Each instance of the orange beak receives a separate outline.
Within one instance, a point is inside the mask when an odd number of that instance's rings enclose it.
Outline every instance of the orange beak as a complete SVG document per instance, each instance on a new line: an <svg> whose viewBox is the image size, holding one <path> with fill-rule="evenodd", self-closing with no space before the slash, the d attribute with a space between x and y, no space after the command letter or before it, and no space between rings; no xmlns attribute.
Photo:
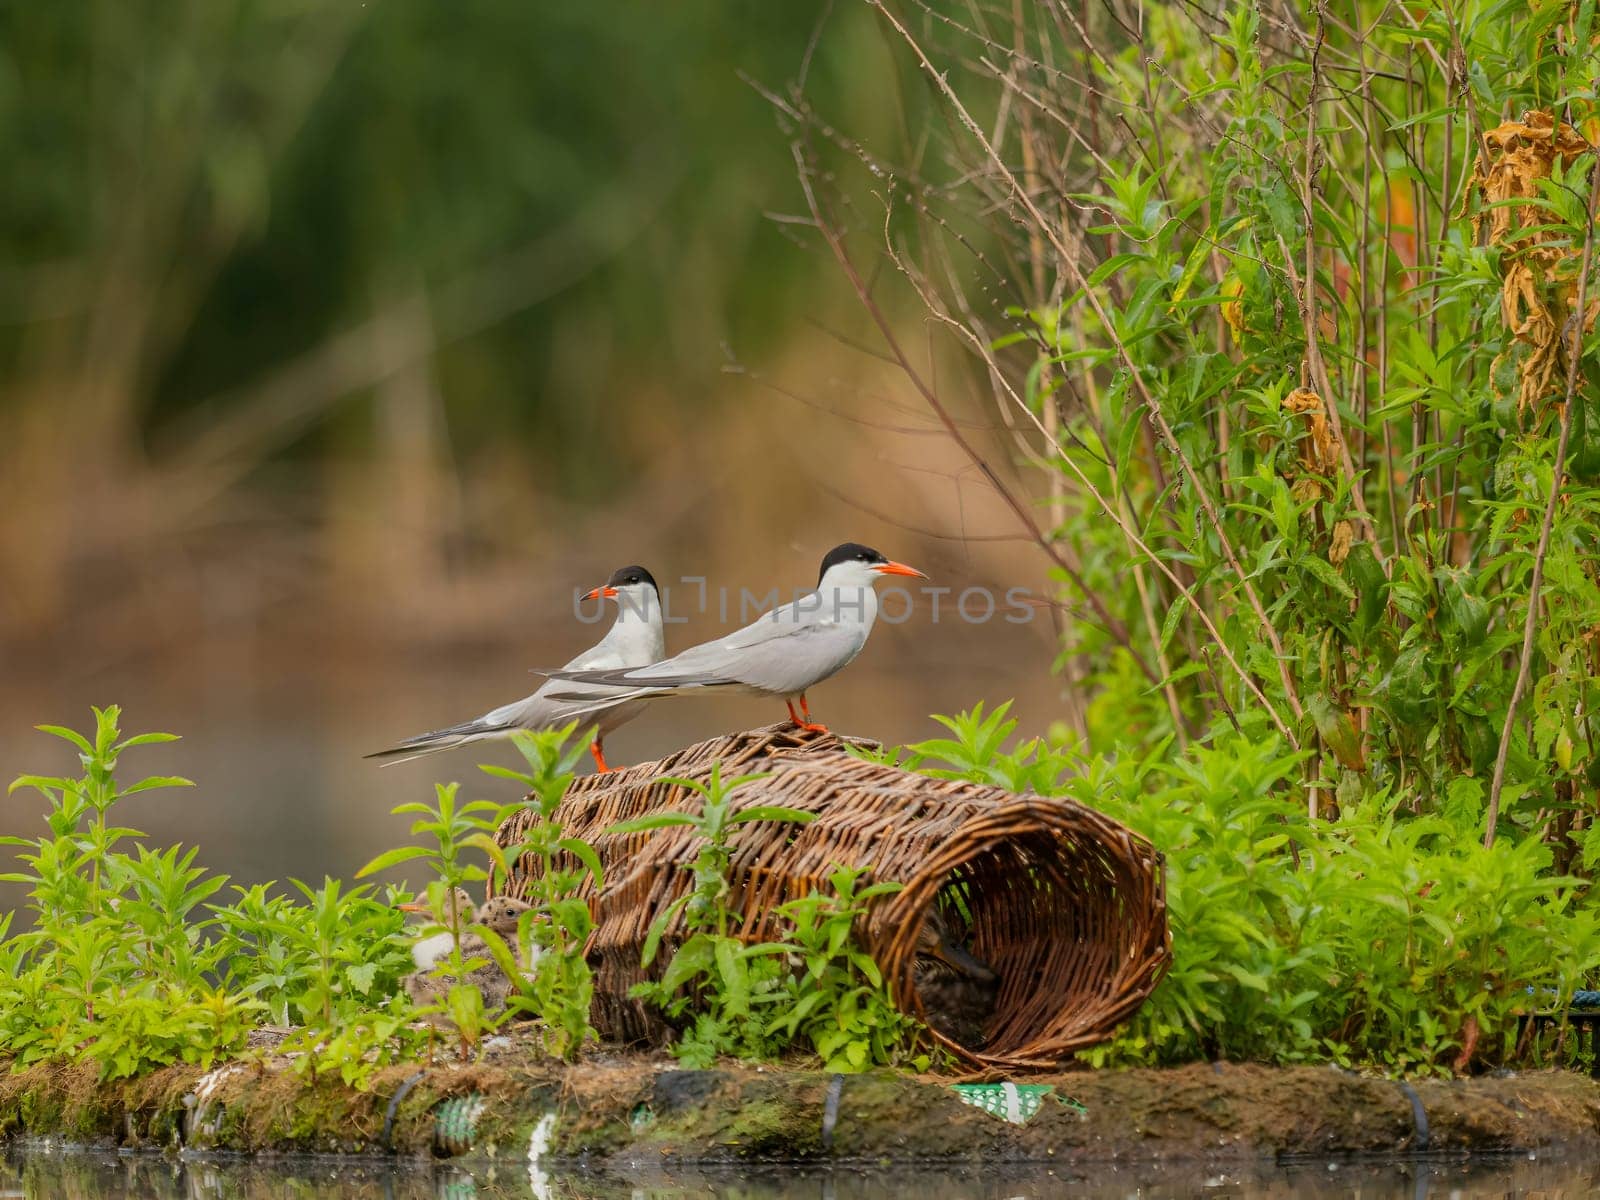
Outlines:
<svg viewBox="0 0 1600 1200"><path fill-rule="evenodd" d="M874 569L878 574L903 576L927 579L928 575L908 565L893 561L875 566Z"/></svg>
<svg viewBox="0 0 1600 1200"><path fill-rule="evenodd" d="M423 902L414 902L410 903L401 904L397 906L400 911L408 913L430 913L431 910L427 904Z"/></svg>
<svg viewBox="0 0 1600 1200"><path fill-rule="evenodd" d="M603 597L608 598L615 598L618 594L617 588L608 586L601 586L593 589L582 598L586 601Z"/></svg>

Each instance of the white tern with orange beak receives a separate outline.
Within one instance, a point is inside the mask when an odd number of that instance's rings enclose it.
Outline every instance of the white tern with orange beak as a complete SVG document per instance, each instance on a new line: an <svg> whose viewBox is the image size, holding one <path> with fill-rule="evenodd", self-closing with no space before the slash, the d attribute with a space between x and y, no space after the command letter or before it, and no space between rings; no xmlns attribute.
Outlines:
<svg viewBox="0 0 1600 1200"><path fill-rule="evenodd" d="M599 771L609 771L603 752L603 738L641 713L645 701L633 698L631 689L598 686L584 687L550 681L529 696L467 722L412 737L368 758L393 757L400 762L483 739L506 737L517 731L559 728L578 718L592 716L593 738L590 748ZM660 661L665 652L662 610L656 581L644 567L633 565L616 570L606 584L591 590L583 599L603 598L616 600L619 613L604 639L566 664L570 670L604 671L639 667ZM551 694L557 690L565 693L560 699Z"/></svg>
<svg viewBox="0 0 1600 1200"><path fill-rule="evenodd" d="M839 672L863 649L876 618L879 603L872 584L885 575L927 578L921 571L886 558L878 551L856 543L845 543L828 552L822 561L817 588L793 602L770 611L742 629L648 666L619 670L566 670L545 672L554 680L570 681L546 690L552 699L580 704L585 697L572 685L629 687L633 696L645 698L718 690L731 690L783 697L792 722L805 730L824 731L826 727L812 721L805 694L809 688Z"/></svg>

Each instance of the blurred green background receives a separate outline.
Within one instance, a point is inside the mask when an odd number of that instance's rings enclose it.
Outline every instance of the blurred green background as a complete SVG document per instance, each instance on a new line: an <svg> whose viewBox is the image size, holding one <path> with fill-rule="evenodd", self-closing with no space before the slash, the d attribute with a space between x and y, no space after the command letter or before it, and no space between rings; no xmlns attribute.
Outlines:
<svg viewBox="0 0 1600 1200"><path fill-rule="evenodd" d="M1014 529L882 359L867 322L822 245L787 217L803 210L785 129L750 80L782 93L803 73L809 98L840 129L913 148L922 117L868 5L733 0L567 6L481 0L110 0L72 4L0 2L0 424L0 773L65 766L31 723L85 724L89 703L123 703L127 729L170 728L188 738L143 767L193 775L202 788L178 801L151 798L133 821L159 839L199 840L211 866L253 878L343 873L395 835L387 807L510 750L466 751L382 772L359 756L408 734L469 717L533 689L526 667L563 661L596 634L573 620L573 596L625 561L754 591L809 586L824 550L846 538L873 543L955 587L1041 585L1035 555L1001 537ZM1055 701L1050 623L968 625L918 614L879 631L859 664L812 697L822 719L888 741L927 735L925 714L1018 695L1025 730L1046 727ZM661 705L607 747L624 764L781 713L747 699ZM726 617L683 607L671 648L726 631ZM38 818L16 801L3 826L32 829Z"/></svg>

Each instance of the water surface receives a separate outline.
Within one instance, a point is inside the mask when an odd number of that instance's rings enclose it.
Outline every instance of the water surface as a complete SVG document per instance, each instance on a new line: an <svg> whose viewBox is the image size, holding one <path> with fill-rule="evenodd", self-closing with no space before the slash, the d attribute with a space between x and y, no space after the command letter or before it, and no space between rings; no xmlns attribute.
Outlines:
<svg viewBox="0 0 1600 1200"><path fill-rule="evenodd" d="M0 1169L0 1194L32 1200L312 1200L336 1197L358 1200L467 1200L476 1196L528 1200L1030 1200L1069 1196L1103 1200L1163 1200L1197 1196L1263 1200L1296 1197L1402 1200L1525 1197L1543 1200L1575 1200L1600 1194L1600 1164L1557 1158L1523 1156L1465 1161L1318 1162L1226 1168L1189 1164L1103 1166L1073 1170L1043 1166L908 1169L761 1169L613 1174L530 1170L525 1162L509 1161L492 1170L466 1171L450 1165L320 1159L185 1161L149 1156L33 1148L10 1151Z"/></svg>

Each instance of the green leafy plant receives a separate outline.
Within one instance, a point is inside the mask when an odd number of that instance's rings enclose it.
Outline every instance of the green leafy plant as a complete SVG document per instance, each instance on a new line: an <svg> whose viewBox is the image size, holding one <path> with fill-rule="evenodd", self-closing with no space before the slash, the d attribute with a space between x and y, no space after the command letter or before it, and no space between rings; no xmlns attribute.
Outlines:
<svg viewBox="0 0 1600 1200"><path fill-rule="evenodd" d="M468 1058L485 1033L492 1031L504 1016L487 1013L480 990L469 979L470 973L488 964L487 958L463 954L463 934L473 914L460 911L453 898L466 883L488 880L488 870L467 852L494 856L500 853L492 834L517 806L481 800L460 802L458 783L436 785L434 805L408 801L393 808L394 815L414 815L410 833L430 839L420 844L409 844L381 853L360 869L358 878L404 863L422 861L433 876L429 885L452 938L451 950L436 964L435 976L450 983L433 1011L446 1018L455 1031L461 1056Z"/></svg>
<svg viewBox="0 0 1600 1200"><path fill-rule="evenodd" d="M1066 22L1039 5L979 12L935 1L907 13L876 9L888 45L913 85L905 143L822 124L801 90L787 99L803 205L933 428L1000 494L1063 612L1057 665L1069 682L1049 741L1002 751L1010 719L981 709L944 722L952 735L911 750L905 763L1012 788L1077 795L1139 826L1169 856L1177 966L1112 1056L1344 1057L1397 1070L1457 1068L1504 1060L1515 1006L1593 979L1591 878L1600 852L1600 335L1600 45L1590 4L1311 5L1214 11L1158 0L1128 23L1102 12ZM954 417L986 406L1010 435L1020 477ZM931 346L906 343L906 309L926 315ZM948 357L971 368L964 377L924 367Z"/></svg>
<svg viewBox="0 0 1600 1200"><path fill-rule="evenodd" d="M97 1065L104 1080L135 1076L156 1067L182 1061L205 1067L238 1051L263 1005L252 999L212 989L191 993L178 988L156 985L109 991L100 996L96 1035L82 1046L80 1057Z"/></svg>
<svg viewBox="0 0 1600 1200"><path fill-rule="evenodd" d="M13 970L3 987L7 1044L22 1064L67 1053L96 1062L108 1078L178 1061L206 1061L243 1041L244 1024L233 1017L249 1006L242 1001L210 1020L200 1004L186 1002L186 990L200 988L212 961L201 927L185 923L184 916L225 882L191 867L194 852L154 854L138 844L132 856L120 848L143 835L110 823L111 809L124 797L151 790L191 785L181 777L153 776L123 787L114 775L122 754L135 747L177 740L167 733L121 737L119 708L94 709L95 729L90 737L59 726L39 727L76 748L83 773L78 777L23 775L9 789L32 788L46 800L48 834L35 839L8 836L2 842L19 847L24 870L6 873L2 878L26 885L35 927L8 940L7 951Z"/></svg>
<svg viewBox="0 0 1600 1200"><path fill-rule="evenodd" d="M468 1056L484 1035L519 1013L538 1018L548 1052L571 1058L594 1034L588 1019L594 985L583 951L593 922L587 903L578 894L588 876L598 890L603 880L599 860L587 843L564 835L556 814L583 749L570 743L576 725L561 730L517 733L512 739L528 764L525 772L485 765L483 772L515 782L529 794L527 800L514 803L460 802L458 785L439 785L434 806L409 802L392 810L398 815L415 815L410 831L428 840L383 852L362 868L361 876L404 863L425 862L433 878L429 885L433 908L445 915L454 945L433 969L438 1001L426 1014L443 1018L455 1031L461 1055ZM488 928L473 927L471 955L463 952L463 934L471 914L450 910L458 888L470 882L513 879L522 860L530 857L539 869L529 873L529 907L509 945ZM474 973L498 970L511 984L510 1002L501 1011L488 1011ZM527 804L531 811L522 843L502 848L494 834Z"/></svg>
<svg viewBox="0 0 1600 1200"><path fill-rule="evenodd" d="M818 230L855 281L876 276L841 213L876 204L891 235L883 287L858 290L868 315L936 418L954 406L900 348L892 281L972 365L978 402L994 406L1038 469L1030 481L1049 518L1036 525L1028 497L1002 485L1075 619L1064 627L1062 658L1075 683L1064 721L1080 746L1177 749L1233 727L1301 749L1301 798L1315 816L1396 788L1411 809L1438 811L1461 776L1485 781L1480 840L1530 834L1551 839L1558 865L1600 850L1592 814L1600 794L1600 664L1590 632L1600 623L1600 335L1589 311L1600 293L1597 69L1592 13L1581 3L1406 11L1362 3L1337 22L1310 5L1285 39L1261 10L1241 6L1215 18L1178 3L1155 3L1135 26L1106 21L1072 29L1027 7L985 22L940 4L926 27L887 17L883 28L941 115L911 140L915 162L798 117L802 192ZM959 437L957 449L998 478L981 445ZM925 138L945 147L941 166L928 164ZM989 281L975 300L966 272ZM1005 119L1020 96L1030 117Z"/></svg>
<svg viewBox="0 0 1600 1200"><path fill-rule="evenodd" d="M492 833L519 805L458 801L455 785L439 787L433 805L409 803L398 808L429 841L380 854L361 874L404 862L426 862L435 878L429 886L457 937L437 973L446 983L433 1010L414 1010L400 986L413 970L410 935L398 903L410 893L326 879L319 888L291 879L286 893L269 884L233 887L197 866L195 849L149 847L140 833L112 823L114 806L121 797L187 781L158 775L123 788L113 773L124 750L171 738L165 734L120 739L117 708L97 710L93 737L47 726L78 749L85 771L80 779L25 775L12 786L38 789L49 803L45 836L14 839L22 868L5 877L28 886L35 927L12 936L9 916L0 920L0 1046L19 1066L49 1060L92 1061L107 1078L131 1075L174 1062L206 1064L241 1050L250 1029L267 1021L290 1028L281 1047L303 1073L333 1072L351 1086L365 1087L379 1068L418 1052L433 1034L417 1017L439 1017L449 1025L464 1056L520 1007L547 1021L552 1046L571 1055L584 1041L592 985L582 955L589 910L571 894L596 860L587 846L561 835L552 816L570 779L573 757L561 733L520 740L532 771L510 775L536 793L540 815L526 845L505 854ZM523 852L541 854L548 870L539 886L538 903L509 948L487 930L478 930L465 954L461 936L471 914L450 910L459 885L486 879ZM521 990L518 1003L503 1011L488 1012L474 973L498 968ZM524 965L536 956L542 966L531 977Z"/></svg>
<svg viewBox="0 0 1600 1200"><path fill-rule="evenodd" d="M1088 1054L1091 1063L1164 1063L1223 1058L1375 1065L1398 1073L1466 1068L1473 1061L1506 1062L1514 1055L1518 1013L1558 1002L1600 970L1600 924L1581 881L1552 873L1552 850L1536 839L1501 840L1486 849L1478 839L1484 799L1480 782L1459 780L1442 813L1418 818L1405 813L1394 794L1376 795L1331 819L1310 819L1295 794L1303 757L1273 739L1227 734L1182 756L1083 755L1033 739L1007 748L1016 724L969 715L950 723L959 737L916 744L901 753L921 769L973 778L1053 776L1049 791L1105 811L1150 838L1165 856L1174 959L1168 975L1115 1041Z"/></svg>
<svg viewBox="0 0 1600 1200"><path fill-rule="evenodd" d="M289 1055L295 1071L315 1078L324 1074L336 1074L345 1085L366 1091L377 1072L393 1063L415 1060L430 1041L429 1030L417 1027L415 1013L401 1003L389 1007L358 1008L333 1027L312 1026L301 1028L283 1041L278 1052Z"/></svg>
<svg viewBox="0 0 1600 1200"><path fill-rule="evenodd" d="M734 918L728 906L732 832L741 825L758 821L809 822L815 814L781 806L759 805L736 811L732 798L737 789L764 776L748 775L725 780L717 763L707 783L677 778L666 780L700 795L698 813L653 813L615 826L616 833L688 827L701 839L693 867L693 888L667 906L651 924L643 950L643 965L653 964L669 926L681 915L685 934L659 978L636 985L630 994L659 1006L671 1017L689 1022L672 1052L689 1066L705 1067L721 1055L758 1059L772 1058L781 1044L768 1036L767 1010L784 1000L785 966L780 957L789 948L781 943L746 944L729 930Z"/></svg>
<svg viewBox="0 0 1600 1200"><path fill-rule="evenodd" d="M130 748L178 740L174 734L148 733L119 740L120 708L94 709L95 729L92 740L68 728L50 725L38 726L40 730L74 745L84 772L78 779L24 774L10 784L10 793L27 786L47 800L47 823L53 837L34 840L6 836L0 843L32 850L20 856L34 871L5 874L5 880L30 885L30 903L42 928L58 925L68 913L75 917L100 907L107 887L115 882L101 879L120 862L115 848L127 838L143 836L132 830L107 824L107 813L120 798L154 789L192 786L191 780L154 775L124 788L117 783L114 773L121 755Z"/></svg>
<svg viewBox="0 0 1600 1200"><path fill-rule="evenodd" d="M410 966L399 912L391 903L329 880L318 890L296 882L303 906L263 885L237 889L232 905L213 902L228 881L197 866L194 848L151 849L139 832L112 823L113 809L123 797L188 781L157 775L123 788L114 771L129 748L175 740L165 733L120 738L118 708L95 709L95 731L88 737L55 726L42 728L77 748L84 773L78 778L24 775L12 786L37 789L47 800L47 834L34 839L10 838L25 869L4 876L27 886L34 928L10 937L9 917L0 928L0 960L8 969L0 986L0 1043L19 1066L54 1058L92 1062L106 1078L130 1076L178 1061L206 1065L242 1050L248 1031L265 1020L310 1022L306 1045L345 1047L344 1071L355 1058L376 1062L410 1044L398 1034L410 1012L397 996L399 979Z"/></svg>
<svg viewBox="0 0 1600 1200"><path fill-rule="evenodd" d="M460 802L458 783L436 784L434 805L416 801L405 802L390 810L395 815L415 815L409 833L430 840L389 849L372 859L357 872L358 879L401 864L421 860L428 869L432 894L440 900L435 908L451 922L450 930L456 941L473 914L459 911L453 896L468 883L487 880L487 868L468 856L468 850L482 852L494 846L493 832L517 806L483 800Z"/></svg>
<svg viewBox="0 0 1600 1200"><path fill-rule="evenodd" d="M526 897L533 907L519 929L519 945L513 955L491 934L485 939L497 962L517 986L512 1007L538 1019L545 1034L547 1051L570 1059L596 1034L589 1022L593 990L592 971L583 953L594 922L588 904L579 894L587 876L598 894L603 886L603 871L597 855L583 839L566 836L556 815L585 750L581 742L570 744L576 724L561 730L517 733L512 739L528 765L526 772L485 765L485 773L512 780L527 789L531 815L523 841L508 851L493 843L485 847L503 878L512 878L515 863L530 857L539 868L530 874ZM519 964L535 959L531 973Z"/></svg>
<svg viewBox="0 0 1600 1200"><path fill-rule="evenodd" d="M316 890L298 880L290 881L306 903L295 906L293 922L284 931L304 962L303 988L292 1002L304 1019L325 1029L334 1028L337 1020L349 1012L360 1010L393 988L399 974L408 964L396 942L403 925L403 917L393 905L374 900L365 886L348 888L330 877ZM387 972L388 989L376 990L380 972Z"/></svg>
<svg viewBox="0 0 1600 1200"><path fill-rule="evenodd" d="M784 982L784 1000L776 1004L765 1033L810 1045L829 1072L858 1072L878 1066L906 1065L921 1072L928 1069L932 1057L917 1047L922 1035L922 1025L894 1005L876 962L858 946L854 933L873 901L900 891L900 884L887 882L859 886L866 868L838 868L829 875L830 891L813 893L785 903L779 910L789 926L783 939L786 957L793 969Z"/></svg>

